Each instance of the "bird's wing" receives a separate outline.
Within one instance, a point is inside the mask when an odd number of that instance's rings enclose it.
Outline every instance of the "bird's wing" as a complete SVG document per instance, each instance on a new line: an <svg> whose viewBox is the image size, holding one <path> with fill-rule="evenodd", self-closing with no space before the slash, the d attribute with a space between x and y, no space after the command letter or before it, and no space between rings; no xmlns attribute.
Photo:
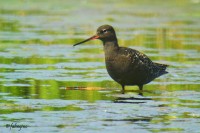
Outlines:
<svg viewBox="0 0 200 133"><path fill-rule="evenodd" d="M167 66L167 65L156 63L152 62L146 55L136 50L128 48L120 47L119 52L120 55L124 61L125 62L124 65L127 69L124 69L130 72L128 73L133 73L139 77L137 78L143 78L140 80L145 80L143 81L148 82L162 75L168 73L165 70ZM142 74L144 76L139 76Z"/></svg>
<svg viewBox="0 0 200 133"><path fill-rule="evenodd" d="M132 64L137 65L139 66L137 67L141 67L141 66L149 68L153 65L155 64L144 54L136 50L129 48L127 48L121 47L120 50L121 55L126 57L126 58L131 60L132 62Z"/></svg>
<svg viewBox="0 0 200 133"><path fill-rule="evenodd" d="M137 70L139 70L143 71L147 73L148 76L149 74L152 79L160 76L169 72L166 71L166 69L168 66L168 65L157 63L152 62L146 55L136 50L128 48L123 48L121 49L125 49L121 51L126 51L124 52L123 52L123 56L127 56L126 57L131 59L132 62L131 62L132 67L137 67Z"/></svg>

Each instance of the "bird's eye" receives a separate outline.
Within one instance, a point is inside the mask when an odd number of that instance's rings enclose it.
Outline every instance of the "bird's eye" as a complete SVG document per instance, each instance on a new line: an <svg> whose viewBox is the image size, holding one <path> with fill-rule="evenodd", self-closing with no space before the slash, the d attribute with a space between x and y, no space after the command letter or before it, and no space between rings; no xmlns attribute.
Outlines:
<svg viewBox="0 0 200 133"><path fill-rule="evenodd" d="M108 30L105 29L101 30L101 32L102 34L108 32L106 31Z"/></svg>
<svg viewBox="0 0 200 133"><path fill-rule="evenodd" d="M108 31L106 30L105 28L103 31L104 33Z"/></svg>

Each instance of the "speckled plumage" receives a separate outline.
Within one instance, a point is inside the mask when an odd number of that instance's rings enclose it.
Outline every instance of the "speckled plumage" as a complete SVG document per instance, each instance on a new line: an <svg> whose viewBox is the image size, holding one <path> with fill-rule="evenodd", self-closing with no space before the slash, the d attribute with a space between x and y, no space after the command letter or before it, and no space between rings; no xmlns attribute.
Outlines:
<svg viewBox="0 0 200 133"><path fill-rule="evenodd" d="M152 62L146 55L136 50L130 48L120 47L119 48L118 43L116 35L113 27L108 25L102 25L104 26L100 26L97 30L97 34L86 40L81 42L74 45L75 46L90 40L96 39L100 39L103 43L104 48L105 56L106 67L108 72L112 79L119 83L122 87L123 93L124 91L124 87L127 85L135 85L139 86L140 90L142 90L144 84L146 84L150 82L156 78L169 72L165 71L168 65L156 63Z"/></svg>

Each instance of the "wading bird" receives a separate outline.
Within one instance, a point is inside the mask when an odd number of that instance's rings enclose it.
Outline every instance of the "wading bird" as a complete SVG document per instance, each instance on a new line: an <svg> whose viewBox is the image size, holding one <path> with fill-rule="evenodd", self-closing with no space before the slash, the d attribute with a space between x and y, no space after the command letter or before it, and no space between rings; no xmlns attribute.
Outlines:
<svg viewBox="0 0 200 133"><path fill-rule="evenodd" d="M83 41L73 45L74 46L78 45L91 40L98 39L102 41L103 43L105 55L105 61L107 70L110 77L122 86L122 93L124 93L124 89L126 85L136 85L138 86L140 90L142 90L144 85L150 82L156 78L162 75L167 73L166 68L168 65L156 63L151 61L146 55L134 49L123 47L119 47L118 42L115 31L113 27L109 25L101 25L97 30L97 34Z"/></svg>

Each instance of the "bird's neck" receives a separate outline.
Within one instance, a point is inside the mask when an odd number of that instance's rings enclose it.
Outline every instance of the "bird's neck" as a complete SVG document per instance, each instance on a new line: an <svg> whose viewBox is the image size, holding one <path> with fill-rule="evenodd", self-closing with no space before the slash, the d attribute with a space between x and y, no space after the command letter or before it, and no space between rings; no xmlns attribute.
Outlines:
<svg viewBox="0 0 200 133"><path fill-rule="evenodd" d="M111 50L118 49L119 45L118 47L118 41L117 40L113 40L111 41L107 41L103 42L104 48L105 49L110 49Z"/></svg>
<svg viewBox="0 0 200 133"><path fill-rule="evenodd" d="M103 42L104 47L104 51L106 55L110 54L108 55L113 54L119 49L119 48L117 40L113 40L115 41L109 41Z"/></svg>

